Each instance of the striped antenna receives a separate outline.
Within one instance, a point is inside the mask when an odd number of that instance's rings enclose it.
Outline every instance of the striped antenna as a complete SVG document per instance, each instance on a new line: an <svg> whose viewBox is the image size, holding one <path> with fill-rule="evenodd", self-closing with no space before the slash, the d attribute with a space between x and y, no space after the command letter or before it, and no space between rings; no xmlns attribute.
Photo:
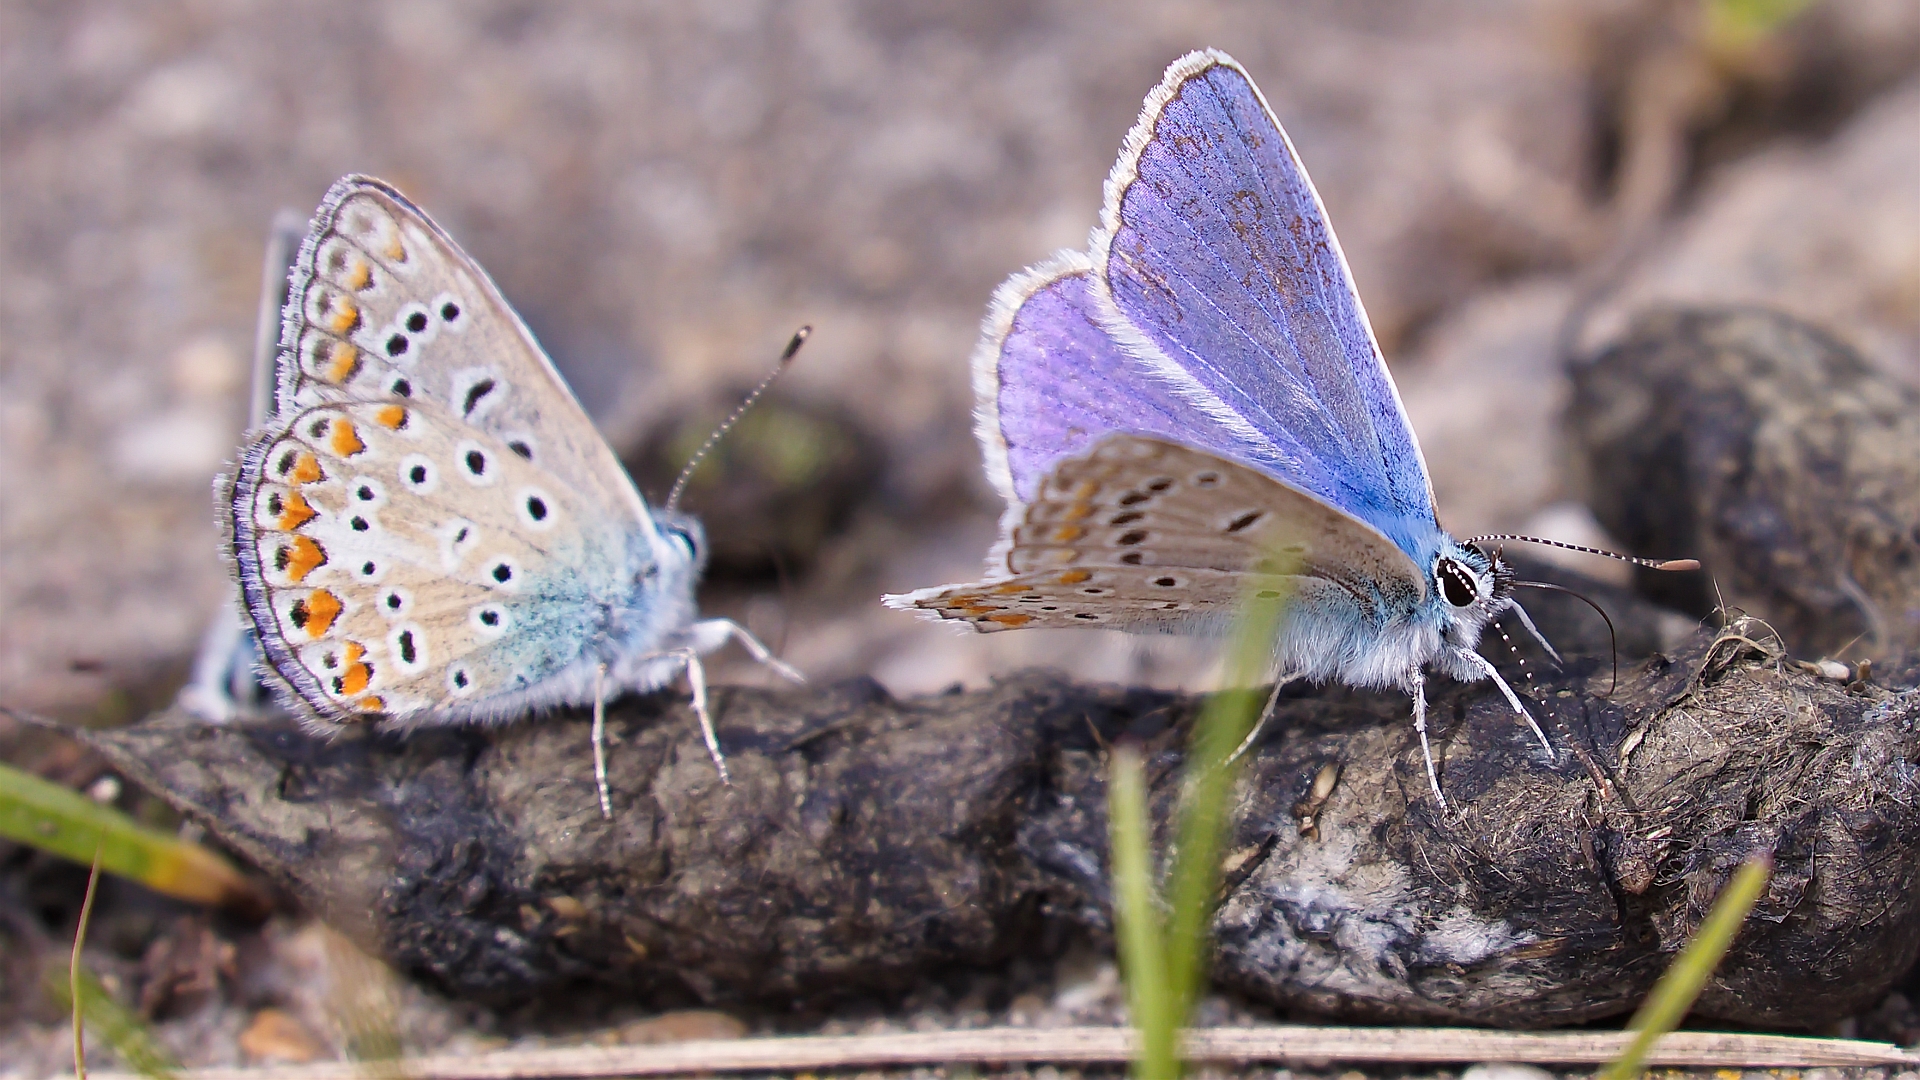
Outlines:
<svg viewBox="0 0 1920 1080"><path fill-rule="evenodd" d="M663 508L669 512L675 510L695 470L717 442L728 433L780 375L785 371L812 331L811 325L798 328L783 351L773 370L756 385L733 411L711 434L692 456L679 474L668 495Z"/></svg>
<svg viewBox="0 0 1920 1080"><path fill-rule="evenodd" d="M1487 534L1468 539L1465 543L1475 545L1485 541L1507 541L1524 542L1601 556L1652 569L1667 571L1688 571L1701 569L1701 562L1693 559L1676 559L1658 560L1631 556L1586 546L1516 534Z"/></svg>

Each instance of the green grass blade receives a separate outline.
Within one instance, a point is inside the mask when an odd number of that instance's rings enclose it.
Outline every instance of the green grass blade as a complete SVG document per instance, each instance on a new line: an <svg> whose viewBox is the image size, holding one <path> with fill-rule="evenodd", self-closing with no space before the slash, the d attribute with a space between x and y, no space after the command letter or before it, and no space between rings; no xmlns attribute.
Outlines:
<svg viewBox="0 0 1920 1080"><path fill-rule="evenodd" d="M1282 598L1270 597L1243 602L1225 667L1227 689L1212 696L1198 718L1189 745L1187 774L1169 890L1172 907L1169 923L1166 967L1175 1010L1184 1023L1196 1002L1204 982L1223 848L1230 828L1229 809L1241 760L1233 757L1258 720L1266 695L1254 685L1270 672L1273 639L1282 613Z"/></svg>
<svg viewBox="0 0 1920 1080"><path fill-rule="evenodd" d="M1627 1027L1637 1033L1620 1058L1598 1074L1597 1080L1627 1080L1641 1074L1647 1055L1658 1038L1678 1027L1730 947L1755 902L1764 890L1771 872L1771 859L1759 854L1743 863L1723 888L1703 923L1664 973Z"/></svg>
<svg viewBox="0 0 1920 1080"><path fill-rule="evenodd" d="M165 894L198 903L213 904L263 914L268 907L265 896L225 859L206 848L141 824L112 807L101 805L77 792L14 767L0 764L0 836L88 865L98 855L101 868Z"/></svg>
<svg viewBox="0 0 1920 1080"><path fill-rule="evenodd" d="M1231 635L1223 674L1228 688L1212 696L1197 719L1190 737L1176 828L1176 845L1167 883L1171 908L1164 929L1154 900L1154 879L1144 765L1137 752L1125 747L1115 749L1110 768L1109 795L1116 926L1135 1024L1140 1040L1134 1074L1146 1080L1173 1080L1181 1074L1179 1039L1204 984L1223 848L1231 828L1230 809L1240 759L1235 755L1258 721L1266 696L1256 685L1269 674L1292 565L1288 560L1274 559L1253 579Z"/></svg>
<svg viewBox="0 0 1920 1080"><path fill-rule="evenodd" d="M1178 1036L1184 1014L1175 1009L1168 981L1161 918L1155 899L1145 765L1140 753L1131 746L1118 746L1110 753L1108 799L1116 933L1129 999L1132 1022L1139 1036L1134 1073L1143 1080L1173 1080L1180 1074Z"/></svg>
<svg viewBox="0 0 1920 1080"><path fill-rule="evenodd" d="M1810 6L1810 0L1708 0L1705 6L1705 29L1709 43L1741 51L1750 50L1791 22Z"/></svg>

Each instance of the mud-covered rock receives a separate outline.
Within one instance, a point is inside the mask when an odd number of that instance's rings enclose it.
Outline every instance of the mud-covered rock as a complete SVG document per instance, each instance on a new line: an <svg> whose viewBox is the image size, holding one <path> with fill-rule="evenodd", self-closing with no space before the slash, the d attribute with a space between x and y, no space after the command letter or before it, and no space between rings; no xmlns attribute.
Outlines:
<svg viewBox="0 0 1920 1080"><path fill-rule="evenodd" d="M1579 450L1586 499L1600 521L1633 550L1698 557L1710 574L1685 576L1643 572L1640 583L1653 595L1702 616L1719 604L1763 618L1797 652L1891 660L1920 646L1920 392L1876 370L1837 337L1764 308L1670 310L1644 316L1625 339L1576 371L1568 434Z"/></svg>
<svg viewBox="0 0 1920 1080"><path fill-rule="evenodd" d="M717 699L734 783L719 784L684 705L656 695L612 710L614 819L601 820L594 795L587 718L574 714L503 729L333 744L163 720L88 738L132 777L160 791L366 946L458 995L505 1003L585 982L658 1000L811 1000L899 987L944 967L992 964L1056 938L1062 926L1107 933L1104 757L1114 739L1143 739L1155 748L1157 802L1163 817L1178 783L1179 747L1198 700L1027 675L985 691L896 702L870 683L774 693L735 689ZM1404 696L1333 691L1288 694L1247 772L1220 921L1216 978L1260 1001L1365 1019L1535 1026L1603 1017L1631 1008L1696 925L1725 877L1751 852L1773 853L1776 883L1701 1006L1705 1015L1753 1023L1809 1024L1866 1006L1910 966L1920 934L1920 817L1913 812L1920 747L1920 694L1823 681L1736 637L1704 633L1672 657L1657 654L1626 672L1612 697L1604 660L1569 661L1581 673L1537 681L1530 695L1556 749L1551 763L1488 686L1446 686L1431 701L1449 812L1428 791ZM1316 776L1333 764L1339 778L1320 806L1303 805Z"/></svg>

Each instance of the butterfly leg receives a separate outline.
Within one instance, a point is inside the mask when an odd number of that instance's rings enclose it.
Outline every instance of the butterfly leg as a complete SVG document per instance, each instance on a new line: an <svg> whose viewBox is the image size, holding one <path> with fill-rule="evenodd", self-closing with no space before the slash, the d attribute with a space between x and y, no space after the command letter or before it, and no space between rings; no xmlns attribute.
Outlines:
<svg viewBox="0 0 1920 1080"><path fill-rule="evenodd" d="M743 627L732 620L723 618L710 618L695 622L687 632L691 640L690 648L702 654L712 652L724 646L728 640L736 640L756 661L770 668L783 677L797 683L806 683L805 675L774 656L768 648Z"/></svg>
<svg viewBox="0 0 1920 1080"><path fill-rule="evenodd" d="M1424 690L1424 675L1417 671L1413 675L1410 690L1412 696L1414 724L1421 746L1426 770L1432 790L1440 807L1444 810L1447 805L1437 777L1437 772L1428 737L1426 719L1426 700Z"/></svg>
<svg viewBox="0 0 1920 1080"><path fill-rule="evenodd" d="M1493 681L1503 693L1511 707L1521 716L1538 739L1550 759L1554 753L1553 747L1537 723L1522 703L1515 692L1488 660L1471 650L1460 649L1455 651L1455 655L1469 666L1478 670Z"/></svg>
<svg viewBox="0 0 1920 1080"><path fill-rule="evenodd" d="M1224 764L1231 765L1250 750L1273 713L1279 695L1284 688L1300 676L1292 673L1282 673L1277 676L1261 713L1250 731Z"/></svg>
<svg viewBox="0 0 1920 1080"><path fill-rule="evenodd" d="M708 704L707 686L703 666L699 658L702 649L694 645L653 653L645 659L667 659L676 662L685 669L690 687L692 707L700 724L705 743L723 784L730 784L730 776L720 749ZM695 624L693 629L697 631L708 622L723 622L727 620L708 620ZM724 636L718 640L724 643Z"/></svg>
<svg viewBox="0 0 1920 1080"><path fill-rule="evenodd" d="M730 619L712 618L694 622L683 635L686 645L650 655L642 660L671 659L685 669L691 690L692 706L700 723L704 740L723 784L730 784L730 777L708 706L707 687L700 656L718 650L730 640L738 640L754 659L794 682L805 682L805 676L778 659L743 627Z"/></svg>
<svg viewBox="0 0 1920 1080"><path fill-rule="evenodd" d="M1546 651L1556 664L1564 665L1564 661L1561 656L1539 630L1523 607L1517 602L1511 602L1511 608L1518 616L1522 624L1529 633Z"/></svg>
<svg viewBox="0 0 1920 1080"><path fill-rule="evenodd" d="M603 819L612 819L607 773L604 732L605 678L607 668L604 663L596 669L592 733L596 787Z"/></svg>

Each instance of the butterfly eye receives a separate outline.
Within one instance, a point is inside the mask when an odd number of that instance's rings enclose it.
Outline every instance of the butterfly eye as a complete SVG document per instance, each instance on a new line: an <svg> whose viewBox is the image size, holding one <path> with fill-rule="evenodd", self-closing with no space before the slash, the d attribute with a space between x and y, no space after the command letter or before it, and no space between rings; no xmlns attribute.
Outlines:
<svg viewBox="0 0 1920 1080"><path fill-rule="evenodd" d="M1449 604L1457 608L1469 607L1478 599L1478 585L1466 568L1453 559L1443 558L1437 562L1435 569L1435 580L1442 594Z"/></svg>
<svg viewBox="0 0 1920 1080"><path fill-rule="evenodd" d="M678 524L668 523L663 525L662 530L666 537L682 551L687 559L697 563L700 555L698 543L691 530Z"/></svg>

